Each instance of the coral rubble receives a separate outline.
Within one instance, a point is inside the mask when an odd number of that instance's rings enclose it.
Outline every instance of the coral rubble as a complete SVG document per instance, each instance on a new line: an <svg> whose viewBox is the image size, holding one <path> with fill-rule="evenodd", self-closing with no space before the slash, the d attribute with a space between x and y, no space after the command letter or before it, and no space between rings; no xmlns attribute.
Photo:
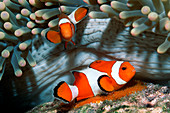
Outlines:
<svg viewBox="0 0 170 113"><path fill-rule="evenodd" d="M74 0L74 2L66 0L59 0L61 1L55 0L1 0L0 5L0 37L0 54L1 52L0 61L0 80L1 80L4 73L7 62L10 61L14 70L15 75L19 78L22 74L22 72L21 68L26 66L27 62L30 66L34 67L36 64L36 62L31 54L32 45L36 43L37 40L43 37L48 30L52 29L56 29L56 27L58 23L58 16L60 13L60 8L65 14L69 14L79 5L87 4L81 0Z"/></svg>
<svg viewBox="0 0 170 113"><path fill-rule="evenodd" d="M92 11L89 15L90 17L95 18L106 18L115 16L123 20L124 23L126 27L132 26L131 33L134 36L136 36L144 32L145 31L151 30L152 32L161 34L166 35L167 35L167 37L163 43L157 48L157 52L160 53L165 53L168 49L170 46L170 32L169 34L170 28L170 0L83 0L87 3L91 5L94 5L99 4L101 12L99 11Z"/></svg>
<svg viewBox="0 0 170 113"><path fill-rule="evenodd" d="M127 96L138 91L141 91L147 87L141 82L139 81L130 81L125 87L121 89L107 95L108 96L104 95L99 95L95 97L87 99L87 100L77 103L74 108L78 108L86 104L95 103L100 103L101 101L108 100L116 100L121 98L122 97Z"/></svg>
<svg viewBox="0 0 170 113"><path fill-rule="evenodd" d="M59 108L60 104L58 101L57 101L45 103L41 105L37 106L31 110L26 113L39 112L61 112L62 110L68 110L68 113L77 113L81 112L94 113L106 112L109 113L116 112L127 113L131 112L140 113L146 112L163 113L168 113L168 112L170 109L169 103L170 104L169 100L170 98L169 87L165 86L161 86L157 84L147 83L145 84L147 88L132 94L127 94L129 95L116 100L107 100L101 101L98 99L102 99L98 96L99 97L95 97L100 101L96 102L94 101L89 103L82 106L76 106L79 108L75 108L70 110L71 107L75 107L73 106L66 105ZM124 95L129 89L130 91L131 89L132 93L135 88L141 89L140 88L144 87L144 85L142 86L139 81L137 84L138 85L131 84L135 82L131 82L130 84L133 85L128 88L123 90L122 91ZM121 90L116 92L115 91L115 95L117 92L117 96L122 96ZM115 97L113 93L112 98L110 94L110 97L113 99ZM85 103L88 101L86 100L83 102ZM106 97L107 99L107 95L102 97Z"/></svg>
<svg viewBox="0 0 170 113"><path fill-rule="evenodd" d="M61 103L57 100L53 100L55 101L50 105L49 104L49 109L47 105L45 108L45 105L42 109L46 110L46 111L50 110L48 111L53 111L53 108L58 111L62 111L61 112L69 110L73 108L75 109L83 107L83 106L89 104L87 105L92 104L90 105L95 104L99 104L104 102L105 101L119 101L117 100L123 97L128 96L133 93L140 91L141 91L146 88L146 86L143 82L139 81L135 81L133 80L131 81L125 85L126 86L118 90L108 94L109 95L98 95L94 97L89 98L75 103L67 104ZM32 111L31 109L31 112L37 111L41 111L41 107L43 106L39 106L35 107Z"/></svg>

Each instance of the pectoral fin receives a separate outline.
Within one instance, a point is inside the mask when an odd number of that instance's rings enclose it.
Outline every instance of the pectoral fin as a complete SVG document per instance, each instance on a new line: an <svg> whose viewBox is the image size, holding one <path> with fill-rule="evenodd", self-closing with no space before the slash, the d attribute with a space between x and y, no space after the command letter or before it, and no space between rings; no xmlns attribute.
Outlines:
<svg viewBox="0 0 170 113"><path fill-rule="evenodd" d="M75 13L75 20L78 22L82 20L87 14L88 12L88 8L86 7L81 7L77 9Z"/></svg>
<svg viewBox="0 0 170 113"><path fill-rule="evenodd" d="M77 24L79 22L87 16L89 10L88 7L81 6L79 7L75 10L68 16L73 23L73 24Z"/></svg>
<svg viewBox="0 0 170 113"><path fill-rule="evenodd" d="M46 39L53 43L61 43L62 39L60 33L56 31L51 30L47 32L46 35Z"/></svg>
<svg viewBox="0 0 170 113"><path fill-rule="evenodd" d="M106 92L112 92L114 89L114 87L113 87L111 79L110 80L109 76L105 75L101 75L103 76L100 76L98 80L98 84L101 89L102 90Z"/></svg>

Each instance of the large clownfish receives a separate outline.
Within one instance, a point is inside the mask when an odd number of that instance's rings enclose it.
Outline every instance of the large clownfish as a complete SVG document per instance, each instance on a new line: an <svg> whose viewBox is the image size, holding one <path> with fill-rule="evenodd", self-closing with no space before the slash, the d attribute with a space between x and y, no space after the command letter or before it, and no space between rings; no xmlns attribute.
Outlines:
<svg viewBox="0 0 170 113"><path fill-rule="evenodd" d="M73 74L75 78L73 85L70 85L63 81L62 81L54 88L54 92L53 94L57 99L61 99L63 101L67 103L72 101L75 99L78 101L84 99L95 96L98 94L111 92L115 90L117 90L126 84L135 74L135 69L129 62L117 61L108 61L98 60L91 63L88 68L82 70L76 71L72 71Z"/></svg>
<svg viewBox="0 0 170 113"><path fill-rule="evenodd" d="M76 24L80 22L81 20L85 18L88 13L88 7L81 6L76 9L68 16L66 14L62 13L60 14L59 19L58 25L59 27L59 33L58 31L50 30L46 33L46 39L53 43L61 43L62 39L65 41L65 48L67 48L67 43L71 41L75 46L75 44L72 40L72 39L75 33L76 29Z"/></svg>

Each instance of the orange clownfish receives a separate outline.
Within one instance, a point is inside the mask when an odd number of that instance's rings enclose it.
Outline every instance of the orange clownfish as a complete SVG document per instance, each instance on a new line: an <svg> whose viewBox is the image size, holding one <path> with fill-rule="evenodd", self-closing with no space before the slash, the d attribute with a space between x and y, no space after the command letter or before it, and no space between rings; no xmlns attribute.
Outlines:
<svg viewBox="0 0 170 113"><path fill-rule="evenodd" d="M73 74L75 78L73 85L70 85L63 81L61 81L54 89L54 91L53 95L58 99L62 100L62 101L67 103L72 101L75 99L78 101L84 99L95 96L98 94L111 92L115 90L117 90L126 84L135 74L135 69L129 62L119 61L108 61L98 60L91 63L88 68L82 70L76 71L72 71Z"/></svg>
<svg viewBox="0 0 170 113"><path fill-rule="evenodd" d="M62 13L60 14L59 19L58 25L59 27L59 32L53 30L49 30L46 34L46 39L53 43L61 43L62 39L65 41L65 48L67 48L67 43L71 41L75 46L75 44L72 40L72 39L74 35L76 30L76 26L75 25L81 21L81 20L85 18L88 13L89 8L82 6L79 7L75 10L68 16L66 14Z"/></svg>

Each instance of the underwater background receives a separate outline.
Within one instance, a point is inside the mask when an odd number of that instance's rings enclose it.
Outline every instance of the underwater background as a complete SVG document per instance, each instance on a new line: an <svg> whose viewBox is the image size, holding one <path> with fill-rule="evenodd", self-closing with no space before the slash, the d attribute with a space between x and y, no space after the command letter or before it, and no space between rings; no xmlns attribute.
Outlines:
<svg viewBox="0 0 170 113"><path fill-rule="evenodd" d="M22 0L1 0L0 4L5 7L0 8L1 13L0 26L0 50L1 54L0 59L0 65L2 68L0 72L1 81L0 82L0 107L6 111L17 111L24 112L32 108L37 105L47 102L53 101L52 90L55 85L61 80L65 80L69 83L73 83L74 79L70 71L76 69L82 69L88 66L92 62L96 60L121 60L128 61L135 67L136 71L135 79L138 79L169 86L170 84L170 50L168 50L162 54L157 53L157 49L165 40L168 36L169 30L163 29L164 33L153 32L146 30L137 36L132 36L130 32L132 28L131 26L125 28L125 24L117 18L113 17L114 15L103 16L102 19L86 17L84 20L77 24L77 28L76 35L73 39L77 46L75 46L68 42L68 49L64 50L64 42L57 44L50 43L45 38L45 33L50 29L54 29L57 25L57 13L56 13L59 7L59 3L63 6L69 6L73 9L68 11L66 7L64 11L69 14L77 7L80 5L88 5L81 0L76 0L71 2L68 0L63 0L59 2L57 0L34 0L35 4L29 0L22 3ZM91 16L91 11L100 11L99 6L103 6L100 4L108 4L109 0L102 3L96 2L89 7ZM49 9L42 12L48 16L41 17L42 15L36 20L35 12L47 8ZM52 12L53 16L49 17L50 14L46 14L47 11ZM22 15L21 9L25 9L28 9ZM48 6L47 1L54 4ZM17 17L16 14L20 14L21 18ZM28 45L26 46L22 46L23 43ZM129 2L126 0L122 3ZM13 27L9 27L12 23ZM31 25L27 23L32 22ZM121 3L124 0L120 0ZM7 16L10 15L10 18Z"/></svg>

